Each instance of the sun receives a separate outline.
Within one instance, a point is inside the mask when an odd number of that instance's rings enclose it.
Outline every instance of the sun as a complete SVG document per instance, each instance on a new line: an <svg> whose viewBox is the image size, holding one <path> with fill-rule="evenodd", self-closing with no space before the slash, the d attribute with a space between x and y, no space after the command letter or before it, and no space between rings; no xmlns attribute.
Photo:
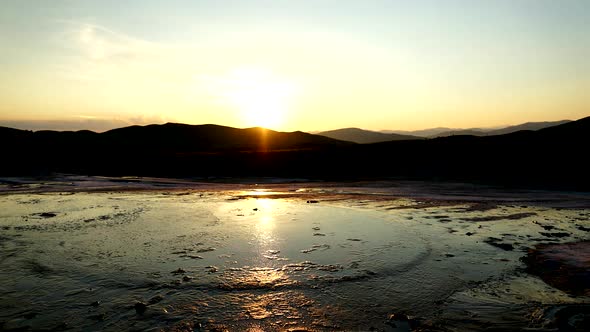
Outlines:
<svg viewBox="0 0 590 332"><path fill-rule="evenodd" d="M276 129L282 126L286 121L295 91L295 85L291 82L275 75L271 71L253 68L243 68L231 72L227 81L229 83L226 88L225 97L232 107L237 110L238 116L245 127L263 127L272 129Z"/></svg>

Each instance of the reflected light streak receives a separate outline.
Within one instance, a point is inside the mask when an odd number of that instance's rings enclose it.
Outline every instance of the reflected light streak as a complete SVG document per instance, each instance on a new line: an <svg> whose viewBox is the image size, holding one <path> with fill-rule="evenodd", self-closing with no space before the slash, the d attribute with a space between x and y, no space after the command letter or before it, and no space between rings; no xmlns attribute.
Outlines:
<svg viewBox="0 0 590 332"><path fill-rule="evenodd" d="M276 203L274 199L261 198L256 200L257 204L259 207L257 214L258 214L257 222L255 226L256 238L257 239L258 251L260 255L261 262L271 261L270 257L274 257L271 252L279 249L275 247L276 245L276 235L274 234L275 222L274 210Z"/></svg>
<svg viewBox="0 0 590 332"><path fill-rule="evenodd" d="M240 193L240 196L262 196L276 193L274 192L272 192L267 189L256 189L258 190L248 191L244 191Z"/></svg>
<svg viewBox="0 0 590 332"><path fill-rule="evenodd" d="M271 236L272 234L272 230L275 226L274 221L273 208L275 204L276 204L274 200L265 198L261 198L256 201L260 207L258 211L259 215L257 226L260 235Z"/></svg>

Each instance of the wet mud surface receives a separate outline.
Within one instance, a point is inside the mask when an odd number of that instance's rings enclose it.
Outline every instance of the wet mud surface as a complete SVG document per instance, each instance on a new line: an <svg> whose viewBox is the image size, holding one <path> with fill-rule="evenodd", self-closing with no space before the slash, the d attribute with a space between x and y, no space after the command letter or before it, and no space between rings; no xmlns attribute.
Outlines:
<svg viewBox="0 0 590 332"><path fill-rule="evenodd" d="M25 331L29 330L298 331L506 331L586 331L589 325L590 197L577 193L475 191L471 188L433 186L423 190L395 187L391 183L351 184L218 184L202 186L167 184L165 189L141 186L132 192L101 188L97 179L92 190L63 190L62 185L11 191L6 189L0 197L0 330Z"/></svg>

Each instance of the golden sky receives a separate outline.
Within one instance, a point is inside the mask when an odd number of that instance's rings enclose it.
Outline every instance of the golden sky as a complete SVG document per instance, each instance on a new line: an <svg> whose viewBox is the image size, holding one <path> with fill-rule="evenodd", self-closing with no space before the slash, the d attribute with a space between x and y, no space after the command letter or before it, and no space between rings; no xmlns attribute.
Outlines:
<svg viewBox="0 0 590 332"><path fill-rule="evenodd" d="M102 130L123 125L171 122L198 124L210 123L239 127L263 126L282 131L307 131L354 127L377 130L388 129L410 130L441 126L457 128L500 126L525 122L576 119L590 115L590 2L537 0L362 1L340 0L169 1L5 0L0 13L0 126L12 123L44 123L49 127L65 122L75 127Z"/></svg>

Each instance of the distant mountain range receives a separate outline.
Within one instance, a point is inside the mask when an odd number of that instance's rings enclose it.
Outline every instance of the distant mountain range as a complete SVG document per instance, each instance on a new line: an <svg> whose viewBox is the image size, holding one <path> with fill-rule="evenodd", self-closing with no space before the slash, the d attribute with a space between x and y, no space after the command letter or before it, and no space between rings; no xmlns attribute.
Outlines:
<svg viewBox="0 0 590 332"><path fill-rule="evenodd" d="M397 131L391 130L375 131L365 130L358 128L346 128L328 131L318 132L314 132L314 134L320 135L340 140L353 142L362 144L375 143L389 141L406 140L430 138L443 137L459 135L489 136L506 134L522 130L537 130L570 122L570 120L562 120L551 122L530 122L498 129L486 128L454 129L443 127L412 131Z"/></svg>
<svg viewBox="0 0 590 332"><path fill-rule="evenodd" d="M363 144L391 141L406 140L423 139L422 137L392 133L385 133L366 130L358 128L344 128L330 131L317 132L317 135L323 136L339 140L353 142Z"/></svg>
<svg viewBox="0 0 590 332"><path fill-rule="evenodd" d="M562 188L577 190L590 190L589 164L586 151L590 137L590 117L536 130L519 130L500 135L472 136L459 135L425 139L410 138L369 144L359 144L301 132L278 132L261 128L240 129L215 125L190 125L170 123L162 125L134 126L97 133L90 131L29 131L0 127L0 140L4 143L1 151L0 176L37 176L54 173L123 176L146 176L206 178L233 177L275 177L326 180L411 179L437 181L465 181L507 186L523 186L543 188ZM526 124L517 128L535 128L539 125ZM364 133L349 129L365 139Z"/></svg>

